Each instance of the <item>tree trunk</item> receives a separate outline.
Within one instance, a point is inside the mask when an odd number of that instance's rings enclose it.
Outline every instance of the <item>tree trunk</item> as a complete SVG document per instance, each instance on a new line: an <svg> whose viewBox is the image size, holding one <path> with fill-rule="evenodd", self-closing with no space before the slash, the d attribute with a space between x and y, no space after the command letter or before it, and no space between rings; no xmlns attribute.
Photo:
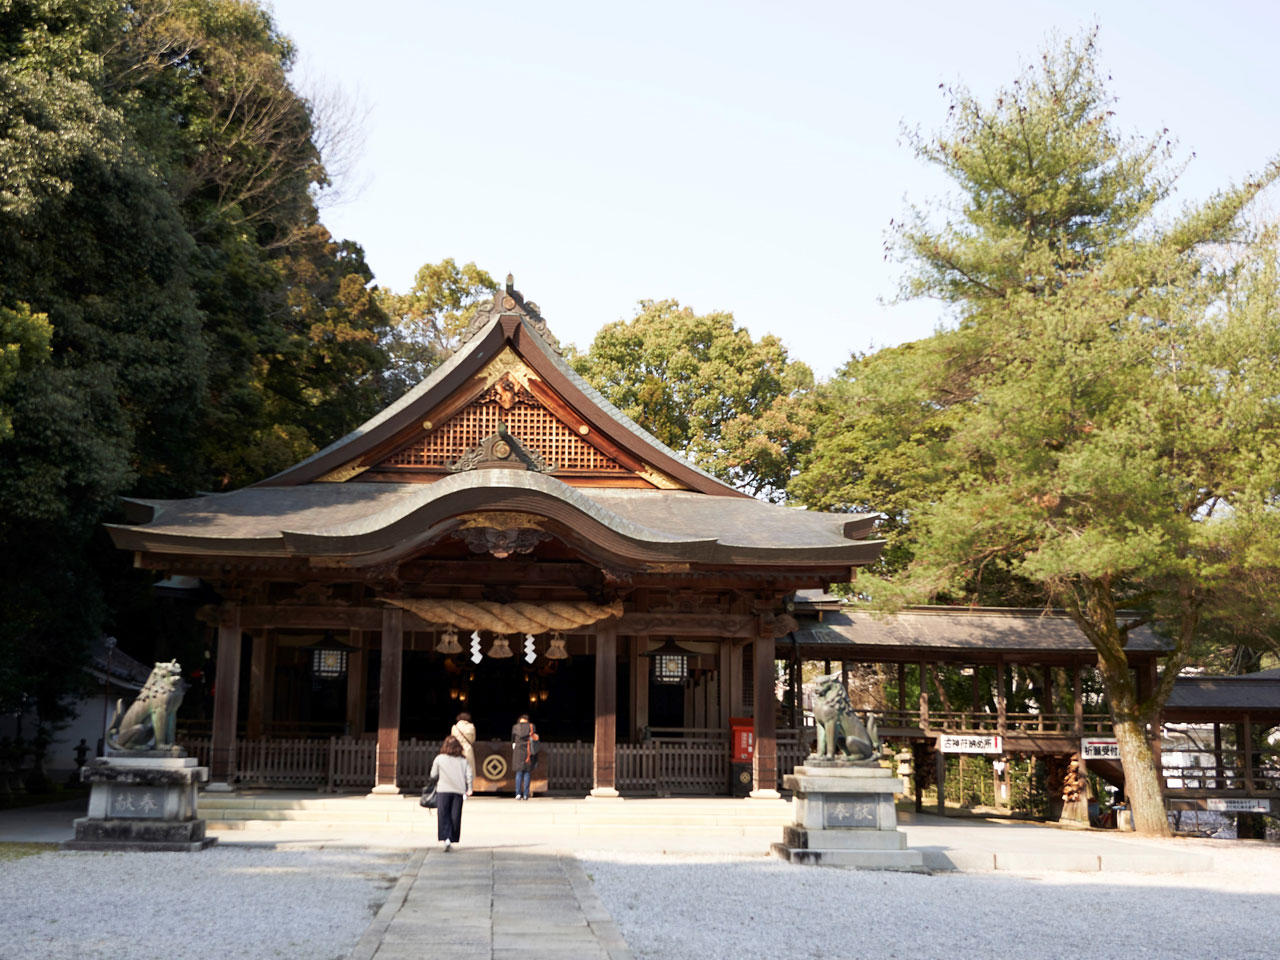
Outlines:
<svg viewBox="0 0 1280 960"><path fill-rule="evenodd" d="M1113 725L1125 778L1125 790L1132 809L1135 831L1146 835L1171 836L1159 775L1147 733L1148 726L1159 713L1181 664L1179 655L1189 646L1189 628L1194 625L1194 618L1180 631L1178 648L1151 697L1139 704L1137 687L1124 650L1125 636L1118 625L1112 585L1107 579L1091 580L1081 578L1069 610L1098 653L1098 666L1112 713Z"/></svg>
<svg viewBox="0 0 1280 960"><path fill-rule="evenodd" d="M1125 792L1132 808L1135 831L1146 835L1171 836L1158 773L1147 732L1147 724L1138 711L1136 686L1121 653L1121 670L1115 670L1115 662L1106 657L1099 656L1099 666L1111 708L1114 728L1125 778Z"/></svg>

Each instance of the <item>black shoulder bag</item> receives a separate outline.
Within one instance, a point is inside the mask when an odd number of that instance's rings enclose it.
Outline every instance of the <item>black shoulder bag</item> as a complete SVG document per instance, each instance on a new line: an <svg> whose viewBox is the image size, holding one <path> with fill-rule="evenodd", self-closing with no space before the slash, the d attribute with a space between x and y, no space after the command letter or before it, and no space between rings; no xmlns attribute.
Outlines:
<svg viewBox="0 0 1280 960"><path fill-rule="evenodd" d="M424 787L420 800L420 806L433 809L437 807L437 789L438 777L431 777Z"/></svg>

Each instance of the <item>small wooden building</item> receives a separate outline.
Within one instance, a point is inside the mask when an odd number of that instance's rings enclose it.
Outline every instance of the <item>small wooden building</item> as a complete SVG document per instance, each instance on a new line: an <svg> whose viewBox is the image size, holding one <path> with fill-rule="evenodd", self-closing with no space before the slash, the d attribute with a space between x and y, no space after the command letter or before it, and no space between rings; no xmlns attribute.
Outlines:
<svg viewBox="0 0 1280 960"><path fill-rule="evenodd" d="M544 738L592 742L591 793L615 796L617 747L656 727L727 729L730 716L753 716L755 793L776 796L775 642L797 626L784 604L793 591L845 582L880 553L872 515L826 514L765 503L740 493L687 462L619 411L571 369L535 304L526 301L509 282L481 311L457 351L421 384L359 428L303 462L248 488L181 501L131 500L129 523L109 527L117 547L132 551L138 567L205 580L220 596L211 761L215 784L234 780L237 738L376 736L376 760L368 785L374 792L397 792L406 782L399 764L400 744L410 738L440 739L461 709L471 712L483 738L504 740L517 714L529 712Z"/></svg>

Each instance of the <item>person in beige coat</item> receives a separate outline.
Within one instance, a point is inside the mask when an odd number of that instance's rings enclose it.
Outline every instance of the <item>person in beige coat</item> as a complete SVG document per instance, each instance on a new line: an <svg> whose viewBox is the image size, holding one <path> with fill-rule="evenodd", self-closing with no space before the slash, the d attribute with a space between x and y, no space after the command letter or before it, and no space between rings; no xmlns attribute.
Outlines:
<svg viewBox="0 0 1280 960"><path fill-rule="evenodd" d="M474 744L476 739L476 730L469 713L463 712L458 715L455 722L450 731L450 735L456 738L459 742L473 778L475 774Z"/></svg>

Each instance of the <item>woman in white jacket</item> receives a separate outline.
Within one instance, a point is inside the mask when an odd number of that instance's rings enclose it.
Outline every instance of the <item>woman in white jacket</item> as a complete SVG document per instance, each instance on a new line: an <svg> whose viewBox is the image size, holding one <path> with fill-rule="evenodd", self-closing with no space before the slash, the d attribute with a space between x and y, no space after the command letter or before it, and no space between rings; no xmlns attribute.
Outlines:
<svg viewBox="0 0 1280 960"><path fill-rule="evenodd" d="M474 745L476 738L476 730L470 714L465 711L457 715L456 721L450 730L450 734L458 739L462 747L463 753L469 765L473 779L475 774Z"/></svg>
<svg viewBox="0 0 1280 960"><path fill-rule="evenodd" d="M436 791L437 803L438 839L442 841L446 852L460 840L460 834L463 798L471 795L473 782L472 772L463 754L462 746L457 737L450 735L445 739L440 752L434 760L430 776L437 781Z"/></svg>

